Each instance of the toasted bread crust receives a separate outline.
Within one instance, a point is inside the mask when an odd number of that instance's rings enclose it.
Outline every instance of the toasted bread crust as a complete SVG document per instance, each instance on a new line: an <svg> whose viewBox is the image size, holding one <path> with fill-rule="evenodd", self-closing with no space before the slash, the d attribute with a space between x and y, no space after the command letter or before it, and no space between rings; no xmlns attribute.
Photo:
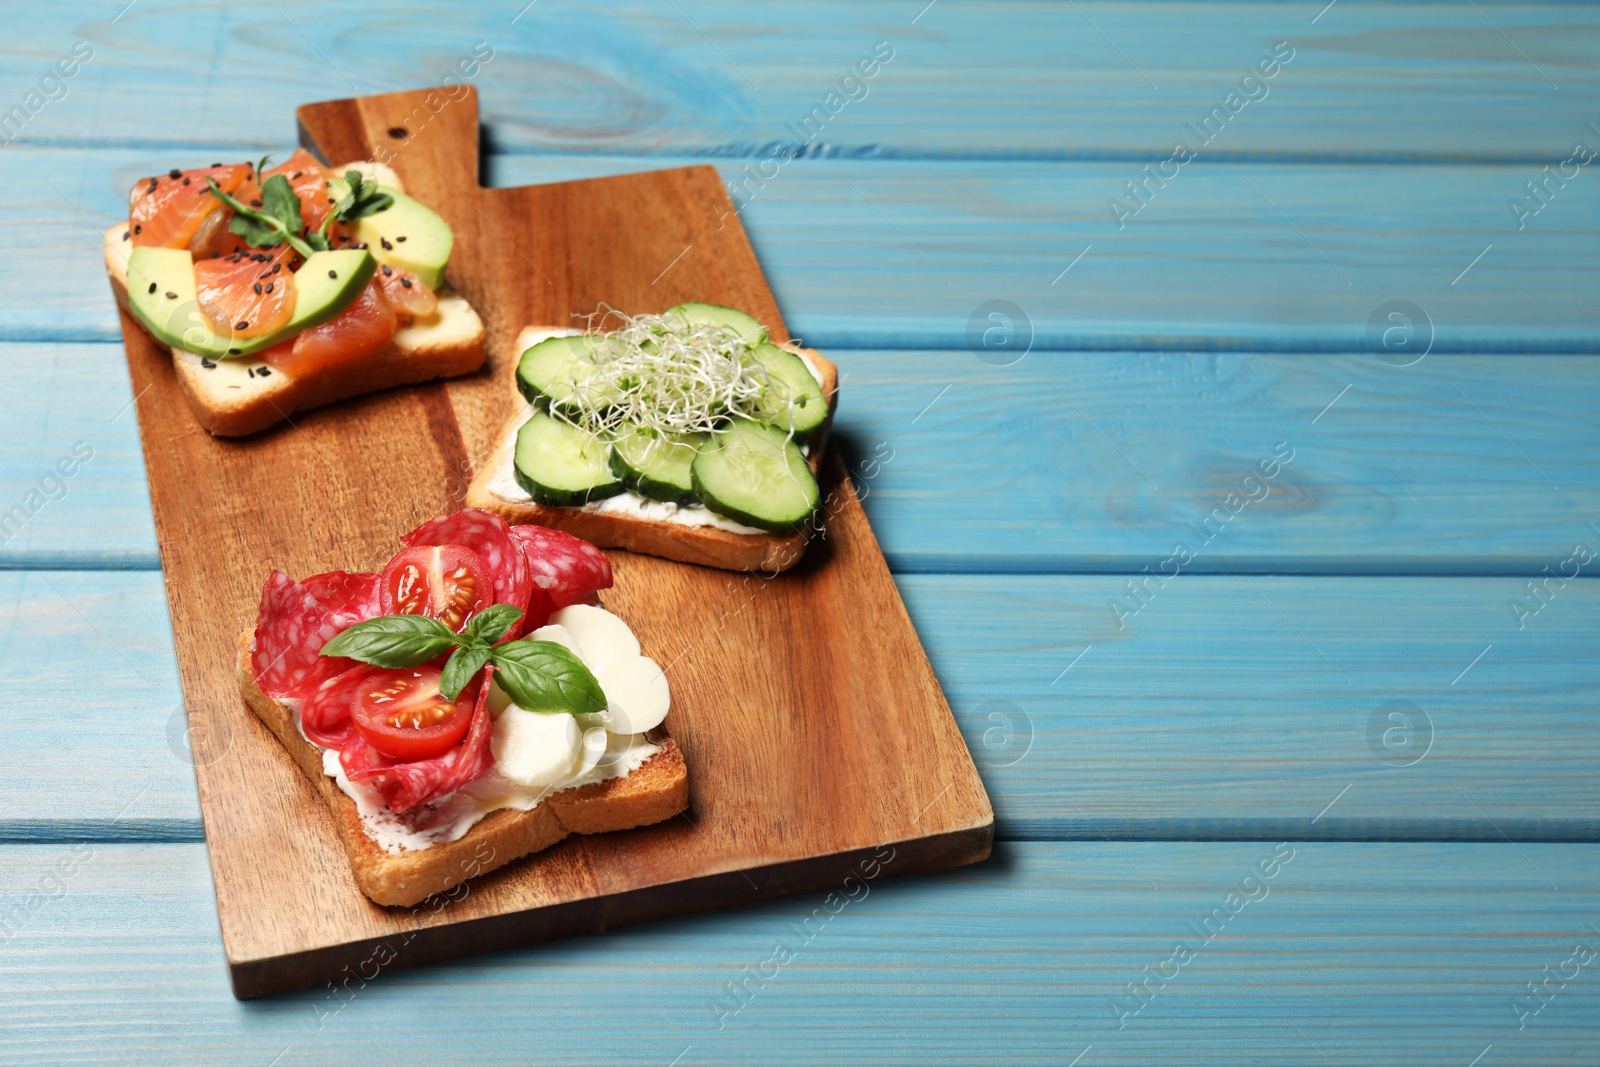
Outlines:
<svg viewBox="0 0 1600 1067"><path fill-rule="evenodd" d="M201 426L216 436L234 437L254 433L289 418L293 413L382 389L471 373L484 365L484 325L464 298L445 290L440 293L443 326L420 324L398 330L384 347L366 357L295 378L278 370L267 377L246 379L236 366L205 366L173 349L175 371L188 402ZM117 224L104 233L105 259L108 276L120 307L130 314L126 281L126 224ZM219 385L219 376L240 377L237 387ZM225 361L229 363L256 363L260 360Z"/></svg>
<svg viewBox="0 0 1600 1067"><path fill-rule="evenodd" d="M670 737L661 742L661 751L628 775L557 792L529 811L502 810L490 813L456 841L392 855L383 851L364 831L356 804L323 772L321 751L301 737L292 709L261 691L251 668L252 630L243 631L237 644L239 688L248 707L275 735L332 809L357 887L377 904L407 907L563 840L569 833L592 834L622 830L664 821L688 808L687 768L680 750Z"/></svg>
<svg viewBox="0 0 1600 1067"><path fill-rule="evenodd" d="M531 524L560 529L604 548L614 548L727 570L779 573L795 565L802 558L814 529L812 522L791 534L743 533L707 526L694 526L621 514L592 512L578 507L560 507L505 499L489 487L511 456L511 433L524 420L519 416L509 421L499 434L500 445L475 474L468 488L465 505L497 512L511 524ZM817 433L807 461L814 474L818 474L825 454L839 391L838 367L815 349L803 350L821 373L823 392L829 403L829 417ZM511 386L520 405L523 397Z"/></svg>

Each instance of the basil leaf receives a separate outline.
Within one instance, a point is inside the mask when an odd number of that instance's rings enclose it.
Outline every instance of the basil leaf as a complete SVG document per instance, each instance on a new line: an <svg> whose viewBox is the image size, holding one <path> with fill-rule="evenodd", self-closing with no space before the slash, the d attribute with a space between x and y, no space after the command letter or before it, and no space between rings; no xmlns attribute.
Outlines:
<svg viewBox="0 0 1600 1067"><path fill-rule="evenodd" d="M490 658L491 650L487 644L475 642L457 648L446 664L441 674L440 693L453 701Z"/></svg>
<svg viewBox="0 0 1600 1067"><path fill-rule="evenodd" d="M346 657L377 666L392 668L413 667L439 656L460 642L460 638L441 622L424 616L387 615L354 624L326 644L321 650L321 655Z"/></svg>
<svg viewBox="0 0 1600 1067"><path fill-rule="evenodd" d="M597 680L580 659L565 647L554 642L523 639L496 646L491 653L490 660L498 669L494 679L518 707L532 712L563 712L573 714L590 714L606 708L606 698Z"/></svg>
<svg viewBox="0 0 1600 1067"><path fill-rule="evenodd" d="M477 638L491 645L502 637L525 613L509 604L500 603L493 605L474 616L467 623L462 632L465 637Z"/></svg>

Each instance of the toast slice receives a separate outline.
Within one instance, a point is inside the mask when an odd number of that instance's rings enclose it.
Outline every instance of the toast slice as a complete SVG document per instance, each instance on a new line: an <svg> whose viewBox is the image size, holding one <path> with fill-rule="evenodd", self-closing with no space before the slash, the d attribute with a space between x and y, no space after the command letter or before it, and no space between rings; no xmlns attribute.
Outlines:
<svg viewBox="0 0 1600 1067"><path fill-rule="evenodd" d="M424 849L391 854L380 848L364 830L356 805L323 770L321 750L301 736L293 710L266 694L258 685L250 665L254 631L246 629L238 640L238 680L246 705L267 726L330 805L358 888L376 904L408 907L511 862L554 845L572 833L595 834L633 828L667 820L688 808L687 768L680 750L670 737L659 742L662 749L630 774L553 793L529 811L504 809L489 813L461 838Z"/></svg>
<svg viewBox="0 0 1600 1067"><path fill-rule="evenodd" d="M578 507L547 506L528 499L511 500L494 491L494 483L511 468L516 431L526 419L527 404L512 379L511 388L517 413L505 426L489 459L475 474L467 490L466 506L498 512L510 524L531 524L561 529L603 548L614 548L722 569L776 574L797 564L803 555L816 524L812 522L792 533L738 532L709 525L700 526ZM828 418L813 436L807 462L818 477L839 393L838 367L814 349L801 350L820 375L822 391L829 404ZM529 347L531 337L560 328L528 327L519 335L516 352Z"/></svg>
<svg viewBox="0 0 1600 1067"><path fill-rule="evenodd" d="M293 413L381 389L470 373L483 366L485 329L480 318L463 297L448 289L439 292L437 313L400 328L382 349L366 357L296 378L277 370L263 376L256 373L266 365L259 359L246 357L212 362L172 348L178 380L199 423L214 436L234 437L254 433L289 418ZM104 258L107 271L120 308L129 313L126 272L132 245L125 222L104 231Z"/></svg>

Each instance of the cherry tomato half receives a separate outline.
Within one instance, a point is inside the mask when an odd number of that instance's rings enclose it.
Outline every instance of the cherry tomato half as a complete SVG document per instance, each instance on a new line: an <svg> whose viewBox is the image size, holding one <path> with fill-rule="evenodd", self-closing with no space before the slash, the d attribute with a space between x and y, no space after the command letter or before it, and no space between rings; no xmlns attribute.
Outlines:
<svg viewBox="0 0 1600 1067"><path fill-rule="evenodd" d="M475 706L474 691L470 686L453 702L439 692L440 670L424 666L410 669L371 668L353 684L355 694L351 707L351 720L357 731L377 751L396 760L415 761L442 755L460 742L470 727Z"/></svg>
<svg viewBox="0 0 1600 1067"><path fill-rule="evenodd" d="M392 559L383 572L380 596L384 614L424 615L439 620L455 632L460 632L468 618L494 603L494 590L491 572L479 554L461 546L416 546L402 551Z"/></svg>

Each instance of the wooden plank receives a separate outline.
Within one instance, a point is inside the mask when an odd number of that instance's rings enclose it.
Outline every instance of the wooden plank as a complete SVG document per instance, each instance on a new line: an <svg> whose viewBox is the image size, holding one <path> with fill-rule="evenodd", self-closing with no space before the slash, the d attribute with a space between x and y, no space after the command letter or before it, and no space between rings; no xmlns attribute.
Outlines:
<svg viewBox="0 0 1600 1067"><path fill-rule="evenodd" d="M1021 844L1004 847L990 862L933 878L851 884L854 898L814 896L419 970L388 973L373 966L341 988L305 990L241 1009L227 993L200 845L0 848L0 907L43 893L6 943L0 1047L7 1061L85 1064L316 1063L477 1064L490 1062L904 1064L972 1062L1189 1065L1405 1063L1461 1067L1469 1063L1580 1064L1592 1062L1600 989L1589 965L1565 964L1577 943L1596 948L1593 905L1600 888L1600 847L1273 843ZM1552 975L1542 1009L1519 1029L1517 1012L1539 1005L1526 988ZM1127 986L1152 974L1148 1004L1132 1015ZM1196 949L1182 965L1167 962L1180 942ZM762 967L782 943L795 958ZM60 887L48 874L58 861L66 868Z"/></svg>
<svg viewBox="0 0 1600 1067"><path fill-rule="evenodd" d="M405 140L392 162L412 194L439 210L458 235L447 278L484 316L491 366L482 375L330 405L241 442L171 431L191 418L167 351L124 315L124 332L190 729L235 740L221 757L194 765L234 990L249 997L314 983L387 937L406 935L414 960L437 959L815 889L843 878L880 844L897 842L907 872L973 862L988 855L994 814L853 491L832 461L824 472L829 542L753 596L731 574L618 552L608 602L673 674L672 734L688 763L691 816L623 834L573 836L530 862L506 866L479 880L451 916L375 906L357 890L329 808L239 696L234 636L254 623L262 580L273 566L300 577L329 569L375 570L411 527L459 506L465 472L494 449L510 409L511 339L527 324L561 323L602 306L658 311L690 299L747 308L781 341L788 337L741 227L718 223L727 201L710 167L527 188L478 190L476 109L469 101L422 123L420 92L314 104L295 112L304 136L329 161L362 157L370 146ZM551 266L535 270L522 247Z"/></svg>
<svg viewBox="0 0 1600 1067"><path fill-rule="evenodd" d="M0 395L7 397L7 413L0 430L0 567L158 567L148 493L126 365L119 348L109 345L0 345Z"/></svg>
<svg viewBox="0 0 1600 1067"><path fill-rule="evenodd" d="M1362 839L1592 840L1600 835L1600 788L1591 772L1600 751L1591 698L1600 680L1593 650L1600 633L1600 589L1591 581L1549 586L1549 603L1520 630L1508 604L1526 593L1516 579L1188 578L1150 591L1148 605L1118 630L1109 603L1132 607L1122 577L902 576L901 588L988 787L1004 838L1267 837ZM0 707L13 725L9 775L0 776L0 835L11 840L197 838L199 827L158 574L0 573L0 602L13 605ZM222 759L240 736L219 730L196 744L201 761ZM1384 708L1408 700L1414 708L1412 734Z"/></svg>
<svg viewBox="0 0 1600 1067"><path fill-rule="evenodd" d="M271 9L227 8L203 12L145 4L89 21L66 5L19 12L1 56L10 70L42 73L80 37L95 47L95 58L20 132L23 143L221 145L270 139L284 103L410 88L441 78L461 61L484 94L497 146L518 152L763 154L772 142L802 143L808 134L792 130L816 106L839 108L812 141L813 151L865 156L1087 158L1116 154L1156 162L1283 40L1294 55L1207 149L1217 157L1360 159L1519 159L1540 164L1561 159L1594 115L1600 16L1579 4L1342 4L1325 13L1258 3L1075 4L904 4L880 11L846 3L686 0L667 10L640 0L598 6L547 0L521 12L457 3L430 8L437 20L426 34L362 8L284 0ZM872 80L844 86L854 101L826 96L880 40L894 52Z"/></svg>
<svg viewBox="0 0 1600 1067"><path fill-rule="evenodd" d="M795 334L824 349L867 347L958 349L980 348L989 301L1015 304L1019 347L1030 333L1034 348L1365 351L1374 314L1397 299L1413 303L1417 344L1432 332L1432 351L1600 351L1600 307L1587 297L1600 285L1600 262L1590 253L1600 235L1600 185L1572 183L1520 231L1506 203L1535 172L1524 166L1274 166L1223 164L1189 167L1120 230L1106 206L1131 174L1126 163L907 163L813 160L794 163L753 195L741 216ZM14 197L4 216L19 241L44 253L0 266L0 283L31 295L0 310L0 340L99 340L116 336L102 296L99 232L123 214L126 190L139 177L183 160L205 163L221 148L184 152L15 148L0 157L0 177ZM490 177L498 184L530 184L657 166L672 160L500 157ZM559 268L532 247L526 253L550 274Z"/></svg>
<svg viewBox="0 0 1600 1067"><path fill-rule="evenodd" d="M1600 451L1600 431L1590 414L1600 403L1600 361L1591 357L1434 356L1400 369L1368 356L1303 357L1265 354L1034 353L1012 367L993 367L964 352L836 351L848 387L834 433L865 486L867 512L894 571L1134 571L1159 566L1191 523L1201 523L1283 441L1295 457L1250 505L1185 568L1185 572L1539 574L1582 540L1600 549L1600 532L1587 524L1600 510L1593 455ZM82 440L95 450L62 497L41 507L0 549L0 566L155 567L156 551L122 355L111 345L0 344L0 382L13 414L0 429L0 500L23 501L46 470Z"/></svg>

